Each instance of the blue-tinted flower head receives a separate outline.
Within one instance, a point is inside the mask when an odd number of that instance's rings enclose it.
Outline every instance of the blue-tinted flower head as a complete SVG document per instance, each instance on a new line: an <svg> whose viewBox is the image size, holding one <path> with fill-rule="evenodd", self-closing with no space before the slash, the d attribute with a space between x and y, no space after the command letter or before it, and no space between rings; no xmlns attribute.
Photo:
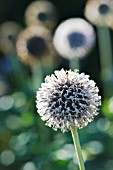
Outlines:
<svg viewBox="0 0 113 170"><path fill-rule="evenodd" d="M78 18L70 18L72 19L68 19L59 25L55 32L54 38L53 43L54 41L54 45L58 53L62 56L66 58L83 57L87 55L90 51L94 45L95 41L95 35L93 27L87 22L85 20Z"/></svg>
<svg viewBox="0 0 113 170"><path fill-rule="evenodd" d="M45 77L45 81L37 92L37 102L36 100L38 112L41 117L42 120L45 121L48 126L53 128L54 130L61 129L61 131L65 132L69 130L71 126L74 126L78 128L82 128L86 126L89 122L93 121L95 115L97 115L99 110L99 106L101 105L101 98L98 94L99 91L97 86L96 86L94 81L89 79L89 76L84 74L84 73L79 74L77 70L73 71L69 70L70 71L66 71L63 69L59 71L55 71L55 73L50 76Z"/></svg>

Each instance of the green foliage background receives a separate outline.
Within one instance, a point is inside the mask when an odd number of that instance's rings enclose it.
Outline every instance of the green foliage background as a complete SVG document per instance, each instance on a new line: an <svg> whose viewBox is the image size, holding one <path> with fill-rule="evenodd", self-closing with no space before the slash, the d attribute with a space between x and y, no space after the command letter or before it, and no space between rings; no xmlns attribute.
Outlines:
<svg viewBox="0 0 113 170"><path fill-rule="evenodd" d="M31 80L31 75L30 71L28 67L22 64L23 72L27 72L24 77L22 86L17 86L15 79L11 80L11 85L9 90L2 98L2 103L0 98L0 164L0 170L65 170L78 170L78 165L70 132L64 134L59 131L55 132L51 128L47 127L44 123L40 118L36 111L35 102L36 98L35 97L36 93L32 91L32 87L27 86ZM113 99L109 100L105 99L107 100L103 102L102 107L100 114L96 117L94 122L90 123L86 128L79 130L79 135L84 157L85 162L86 170L113 170L113 104ZM0 23L11 20L15 21L25 27L24 18L24 12L28 4L32 2L31 0L9 0L0 0ZM62 21L68 18L73 17L80 17L84 18L84 9L86 1L84 0L50 0L56 6L58 13L59 20L58 24ZM91 78L95 80L100 89L101 96L102 94L102 84L100 80L100 66L99 61L98 42L98 38L96 41L96 45L92 52L85 58L80 61L80 70L86 73L91 75ZM68 63L62 62L60 66L56 67L61 67L68 68ZM47 73L53 72L49 70ZM112 30L111 32L111 38L112 36ZM18 80L19 82L22 80Z"/></svg>

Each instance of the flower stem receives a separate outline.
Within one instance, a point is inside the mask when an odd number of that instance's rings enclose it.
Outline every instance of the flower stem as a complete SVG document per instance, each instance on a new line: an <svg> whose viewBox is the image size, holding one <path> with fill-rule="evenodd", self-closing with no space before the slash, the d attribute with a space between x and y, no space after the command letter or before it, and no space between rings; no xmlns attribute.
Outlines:
<svg viewBox="0 0 113 170"><path fill-rule="evenodd" d="M75 148L77 155L79 166L80 170L85 170L84 162L83 159L82 155L81 148L78 135L77 128L75 127L71 127L71 131L74 143Z"/></svg>
<svg viewBox="0 0 113 170"><path fill-rule="evenodd" d="M75 59L70 59L70 65L69 63L70 69L75 70L73 69L78 69L79 71L79 59L77 58L73 58Z"/></svg>
<svg viewBox="0 0 113 170"><path fill-rule="evenodd" d="M105 27L98 27L97 29L98 37L99 47L100 59L101 73L101 77L103 84L104 97L111 97L111 95L113 92L113 87L112 89L113 83L113 74L112 57L112 45L111 41L110 32L109 28Z"/></svg>
<svg viewBox="0 0 113 170"><path fill-rule="evenodd" d="M35 63L37 64L32 65L31 67L32 73L32 77L33 89L35 90L40 87L41 83L43 79L43 75L41 62L40 64Z"/></svg>

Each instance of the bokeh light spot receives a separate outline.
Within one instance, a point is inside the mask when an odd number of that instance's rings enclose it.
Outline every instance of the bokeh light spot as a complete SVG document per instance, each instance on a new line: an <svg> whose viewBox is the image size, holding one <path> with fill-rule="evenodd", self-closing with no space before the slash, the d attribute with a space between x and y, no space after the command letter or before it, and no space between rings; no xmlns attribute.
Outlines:
<svg viewBox="0 0 113 170"><path fill-rule="evenodd" d="M108 107L110 112L113 113L113 96L109 101Z"/></svg>
<svg viewBox="0 0 113 170"><path fill-rule="evenodd" d="M26 104L27 101L26 96L23 92L15 92L12 96L14 100L14 106L17 108L21 107Z"/></svg>
<svg viewBox="0 0 113 170"><path fill-rule="evenodd" d="M9 129L13 130L18 129L21 127L21 122L19 117L15 115L11 115L7 117L6 121L6 125ZM12 122L13 122L13 123L12 124Z"/></svg>
<svg viewBox="0 0 113 170"><path fill-rule="evenodd" d="M107 131L110 126L110 121L106 118L100 118L97 122L97 128L101 131Z"/></svg>
<svg viewBox="0 0 113 170"><path fill-rule="evenodd" d="M1 163L5 165L6 166L10 165L11 164L15 161L15 155L13 151L11 150L6 150L2 152L1 155Z"/></svg>
<svg viewBox="0 0 113 170"><path fill-rule="evenodd" d="M33 114L34 113L28 112L24 112L26 113L23 113L21 117L21 121L23 126L32 126L35 122L35 118Z"/></svg>
<svg viewBox="0 0 113 170"><path fill-rule="evenodd" d="M108 170L112 170L113 168L113 159L111 159L107 161L105 165L105 169Z"/></svg>
<svg viewBox="0 0 113 170"><path fill-rule="evenodd" d="M14 104L14 100L11 96L7 95L0 98L0 110L4 111L8 110L12 108Z"/></svg>
<svg viewBox="0 0 113 170"><path fill-rule="evenodd" d="M66 160L72 158L75 153L74 152L74 146L71 144L66 144L66 146L65 144L63 148L56 151L51 154L52 155L52 159L57 160Z"/></svg>
<svg viewBox="0 0 113 170"><path fill-rule="evenodd" d="M88 149L88 152L92 155L96 155L103 152L104 147L102 143L98 141L92 141L88 142L88 143L84 145L84 149L85 147L87 151Z"/></svg>
<svg viewBox="0 0 113 170"><path fill-rule="evenodd" d="M23 167L23 169L21 170L37 170L35 164L32 162L27 162Z"/></svg>

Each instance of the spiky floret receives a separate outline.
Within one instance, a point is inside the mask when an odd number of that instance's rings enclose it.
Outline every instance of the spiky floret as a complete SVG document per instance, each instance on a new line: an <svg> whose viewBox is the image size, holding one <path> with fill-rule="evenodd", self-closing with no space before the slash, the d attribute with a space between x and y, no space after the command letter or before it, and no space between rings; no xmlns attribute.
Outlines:
<svg viewBox="0 0 113 170"><path fill-rule="evenodd" d="M42 121L46 121L46 125L53 128L55 131L59 127L63 133L64 132L69 131L71 126L74 126L78 128L82 128L86 126L89 122L93 121L94 117L94 116L98 114L99 107L101 104L101 98L98 94L99 90L97 86L95 86L95 82L93 80L89 80L89 76L82 73L79 74L77 70L71 71L72 70L66 71L63 69L59 71L55 71L51 76L46 76L45 81L37 92L37 100L36 100L39 116L40 114Z"/></svg>

